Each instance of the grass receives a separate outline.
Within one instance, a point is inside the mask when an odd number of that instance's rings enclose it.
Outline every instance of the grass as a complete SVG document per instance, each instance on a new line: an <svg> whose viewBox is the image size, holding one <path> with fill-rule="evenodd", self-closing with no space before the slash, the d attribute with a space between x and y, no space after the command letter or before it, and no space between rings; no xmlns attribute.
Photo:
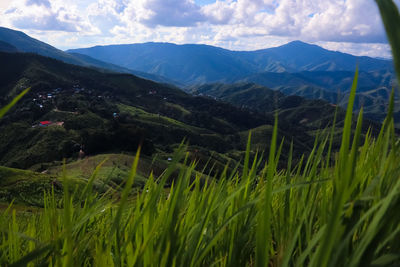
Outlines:
<svg viewBox="0 0 400 267"><path fill-rule="evenodd" d="M142 109L135 107L122 104L118 104L117 106L121 112L130 114L131 115L136 116L136 119L142 121L146 123L150 122L159 125L165 125L171 127L179 128L187 130L193 132L198 132L202 133L203 132L207 132L206 130L197 127L191 126L181 122L165 116L151 113L147 112Z"/></svg>
<svg viewBox="0 0 400 267"><path fill-rule="evenodd" d="M36 206L43 206L43 192L46 190L51 190L52 186L52 182L56 179L54 176L47 175L29 171L14 169L12 168L0 167L0 203L9 203L12 201L21 205Z"/></svg>
<svg viewBox="0 0 400 267"><path fill-rule="evenodd" d="M292 145L288 155L287 166L281 170L277 168L283 145L278 139L277 119L272 130L270 151L266 161L259 155L250 158L251 138L250 134L242 171L231 171L227 168L211 179L201 180L202 172L195 172L196 162L190 162L184 146L178 149L168 167L157 177L150 173L142 190L133 186L139 169L139 150L126 177L122 191L110 189L101 195L93 190L94 182L106 163L100 163L86 183L76 190L64 170L60 174L63 178L63 199L57 199L54 189L45 190L43 201L45 206L42 211L27 215L14 209L12 204L0 214L0 265L5 266L316 266L394 266L400 265L400 215L397 211L400 207L400 141L395 133L393 118L394 102L394 90L391 98L388 115L377 138L361 134L363 110L358 115L355 131L352 131L353 116L352 111L358 79L356 74L351 92L343 129L340 151L334 154L331 149L335 127L318 135L313 149L306 159L292 165ZM168 181L172 181L171 186L166 186Z"/></svg>
<svg viewBox="0 0 400 267"><path fill-rule="evenodd" d="M85 159L79 160L68 164L52 167L50 167L46 173L60 177L65 170L66 177L73 178L86 179L92 175L98 165L104 161L97 174L96 180L99 182L102 181L112 181L117 184L121 183L129 174L131 165L135 157L130 155L122 154L101 154L99 155L86 157ZM138 168L135 181L136 186L143 186L152 171L157 178L168 165L166 161L157 158L153 159L143 156L142 155Z"/></svg>
<svg viewBox="0 0 400 267"><path fill-rule="evenodd" d="M167 101L166 106L176 110L180 112L182 116L186 115L190 115L192 113L180 105L171 103Z"/></svg>

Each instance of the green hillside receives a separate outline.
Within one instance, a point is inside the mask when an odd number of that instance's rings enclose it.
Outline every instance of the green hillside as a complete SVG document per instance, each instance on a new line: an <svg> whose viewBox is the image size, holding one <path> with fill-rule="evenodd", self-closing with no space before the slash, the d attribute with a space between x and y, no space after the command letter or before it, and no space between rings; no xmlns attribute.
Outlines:
<svg viewBox="0 0 400 267"><path fill-rule="evenodd" d="M0 167L0 203L11 203L12 200L17 204L32 206L43 206L43 195L45 191L51 192L53 186L59 183L57 182L56 176L29 171L3 167ZM62 192L60 188L55 187L56 193Z"/></svg>
<svg viewBox="0 0 400 267"><path fill-rule="evenodd" d="M251 75L243 79L239 79L241 83L255 83L278 91L288 95L295 95L310 99L321 99L329 102L333 104L338 104L344 108L347 106L347 101L349 97L349 93L355 72L349 71L304 71L296 73L289 73L285 72L281 73L265 72ZM397 83L393 72L385 70L378 71L360 72L359 75L358 89L355 101L355 111L358 112L363 107L366 118L382 123L386 115L391 90ZM400 124L399 107L399 101L396 94L395 116L394 117L396 125Z"/></svg>
<svg viewBox="0 0 400 267"><path fill-rule="evenodd" d="M184 139L189 145L189 149L205 164L210 155L220 155L220 170L229 161L238 161L244 150L246 137L239 133L264 125L273 125L274 113L268 114L234 106L208 97L192 96L176 88L156 83L127 74L107 74L90 69L66 64L56 60L31 54L0 53L0 60L11 63L0 68L0 73L4 78L0 80L1 103L8 103L18 92L27 87L31 87L30 91L7 116L0 121L0 164L17 168L31 168L42 171L48 167L45 163L59 164L64 157L72 161L76 158L81 147L86 155L124 152L133 154L141 143L144 155L155 155L159 153L171 153ZM304 151L312 147L313 139L306 128L294 128L282 116L281 123L280 136L289 141L295 139L295 150ZM51 122L50 126L39 126L42 121Z"/></svg>
<svg viewBox="0 0 400 267"><path fill-rule="evenodd" d="M261 113L271 116L277 111L279 115L280 127L287 130L291 129L297 132L297 137L301 136L301 133L326 128L331 124L336 110L336 106L325 101L308 99L299 96L291 95L286 95L278 91L269 89L267 87L251 83L242 82L234 84L208 84L200 86L195 86L190 89L193 94L213 97L233 104L237 106L256 110ZM342 125L344 117L344 110L338 107L337 120L338 127ZM371 126L375 129L379 129L379 124L372 121L365 120L365 128ZM386 113L386 108L380 111L382 115ZM356 98L356 105L359 104L359 98ZM380 102L383 104L387 100ZM367 93L362 93L360 96Z"/></svg>

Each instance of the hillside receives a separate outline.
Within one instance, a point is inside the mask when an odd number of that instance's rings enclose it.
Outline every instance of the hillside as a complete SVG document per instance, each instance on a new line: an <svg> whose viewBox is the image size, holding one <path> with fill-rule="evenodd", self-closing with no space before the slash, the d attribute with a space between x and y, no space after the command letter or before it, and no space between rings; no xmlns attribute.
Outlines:
<svg viewBox="0 0 400 267"><path fill-rule="evenodd" d="M291 73L285 72L281 73L265 72L251 75L237 82L243 83L255 83L281 92L287 95L295 95L310 99L321 99L329 102L333 104L338 104L345 108L347 104L349 93L354 76L354 72L348 71L302 71L304 72ZM367 72L363 71L359 73L359 78L356 99L354 108L357 113L363 106L366 117L379 122L383 121L387 113L387 108L391 90L393 86L396 86L395 78L392 72L382 70L380 71L371 71ZM395 104L395 122L400 124L400 104ZM396 103L399 101L396 96Z"/></svg>
<svg viewBox="0 0 400 267"><path fill-rule="evenodd" d="M192 87L191 92L196 95L207 95L233 104L237 106L256 110L268 116L272 116L276 110L279 114L279 120L289 124L280 126L294 129L298 129L302 128L308 131L323 129L329 126L332 121L336 106L327 102L322 100L308 99L298 96L290 95L286 95L278 91L270 89L266 87L252 83L241 82L233 84L209 84ZM379 129L379 124L369 120L364 120L364 127L365 131L370 126L375 129ZM344 109L338 108L337 122L339 126L343 123L344 115ZM386 109L380 111L383 116ZM357 97L357 101L363 101Z"/></svg>
<svg viewBox="0 0 400 267"><path fill-rule="evenodd" d="M32 206L43 205L43 190L51 190L52 181L56 178L53 176L34 172L3 167L0 166L0 187L1 185L0 194L0 203L9 203L13 200L17 203L27 204Z"/></svg>
<svg viewBox="0 0 400 267"><path fill-rule="evenodd" d="M174 83L174 82L163 77L157 75L144 73L139 71L135 71L95 59L81 54L67 53L39 40L33 38L22 32L9 29L8 28L0 27L0 51L5 52L18 52L33 53L60 60L66 63L82 66L95 68L99 70L111 72L130 73L141 77L159 82L168 83Z"/></svg>
<svg viewBox="0 0 400 267"><path fill-rule="evenodd" d="M0 51L3 52L18 52L18 49L14 46L6 42L0 41Z"/></svg>
<svg viewBox="0 0 400 267"><path fill-rule="evenodd" d="M31 54L15 53L0 53L0 60L11 63L0 68L1 79L0 84L2 98L1 105L7 103L22 89L31 86L31 91L0 123L0 163L7 166L23 168L31 167L37 170L47 169L42 163L58 161L64 158L76 158L81 147L89 155L104 153L123 152L132 153L142 143L144 155L162 154L166 156L174 150L185 137L189 144L192 157L207 160L214 153L215 157L220 159L222 169L226 162L240 160L247 138L240 133L265 125L273 125L274 115L236 107L209 97L192 96L178 89L126 74L109 74L86 68L66 64L56 60ZM282 117L279 122L280 128L280 138L295 141L295 154L299 155L310 149L314 137L308 132L317 129L316 125L304 127L296 125ZM289 141L283 146L286 152L289 148ZM50 126L41 126L39 122L50 123Z"/></svg>
<svg viewBox="0 0 400 267"><path fill-rule="evenodd" d="M164 76L182 83L189 84L237 81L250 75L265 72L290 72L313 71L354 71L358 63L361 71L394 70L391 61L365 57L359 57L348 54L327 50L315 45L307 44L299 41L295 41L279 47L253 51L233 51L206 45L178 45L167 43L149 43L120 45L98 46L88 48L68 50L70 52L84 54L112 64L120 65L127 68Z"/></svg>

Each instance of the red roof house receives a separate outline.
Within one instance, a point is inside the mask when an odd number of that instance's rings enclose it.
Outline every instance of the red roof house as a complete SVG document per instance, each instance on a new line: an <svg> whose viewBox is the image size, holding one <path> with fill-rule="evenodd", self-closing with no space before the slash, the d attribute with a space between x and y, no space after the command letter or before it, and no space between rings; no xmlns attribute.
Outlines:
<svg viewBox="0 0 400 267"><path fill-rule="evenodd" d="M40 124L40 126L48 126L52 124L52 122L50 121L41 121Z"/></svg>

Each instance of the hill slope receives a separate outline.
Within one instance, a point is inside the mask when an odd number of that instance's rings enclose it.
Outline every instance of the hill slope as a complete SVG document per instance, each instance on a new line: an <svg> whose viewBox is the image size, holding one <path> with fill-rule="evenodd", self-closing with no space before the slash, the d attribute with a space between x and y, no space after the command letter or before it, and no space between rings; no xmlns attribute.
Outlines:
<svg viewBox="0 0 400 267"><path fill-rule="evenodd" d="M18 52L18 49L14 46L6 42L0 41L0 51L3 52Z"/></svg>
<svg viewBox="0 0 400 267"><path fill-rule="evenodd" d="M335 111L335 105L322 100L312 100L297 96L292 95L288 96L278 91L270 89L266 87L252 83L247 83L246 82L231 84L209 84L192 87L191 92L197 95L207 95L234 104L234 105L256 110L271 117L277 111L279 115L279 121L285 122L281 127L288 129L301 129L311 131L328 127L332 121L333 115ZM339 108L337 120L339 126L343 122L344 116L343 110ZM365 119L366 130L370 126L377 129L379 124Z"/></svg>
<svg viewBox="0 0 400 267"><path fill-rule="evenodd" d="M173 83L173 82L163 77L156 75L149 74L138 71L133 71L129 69L95 59L81 54L67 53L39 40L33 38L22 32L9 29L8 28L0 27L0 51L7 52L24 52L33 53L60 60L67 63L81 66L92 67L103 70L113 71L114 72L129 73L148 79L154 80L158 82ZM1 43L7 43L9 46L14 47L13 51L7 51L3 49Z"/></svg>
<svg viewBox="0 0 400 267"><path fill-rule="evenodd" d="M297 95L309 99L322 99L334 104L338 104L343 107L346 107L350 89L354 78L354 72L348 71L304 71L295 73L282 72L284 73L265 72L252 75L241 80L240 82L250 82L262 85L279 91L287 95ZM355 111L360 110L363 106L365 115L367 118L382 122L386 115L391 89L395 84L395 79L394 74L389 71L380 70L382 71L359 72L359 77L355 105ZM395 112L396 110L395 118L396 122L400 122L399 105L396 105Z"/></svg>
<svg viewBox="0 0 400 267"><path fill-rule="evenodd" d="M47 168L42 163L60 160L64 157L76 157L81 146L87 154L118 152L134 152L141 142L144 153L150 155L156 153L170 153L185 138L190 143L193 157L208 159L213 151L220 155L222 165L230 159L239 159L245 147L246 139L241 133L264 125L272 125L274 119L272 114L264 114L239 108L210 98L189 95L180 90L127 74L112 74L102 73L95 70L66 64L59 61L31 54L17 53L0 53L0 60L11 64L0 67L1 106L7 103L22 89L31 86L31 91L7 116L0 121L0 164L15 167L26 168L36 165L35 169ZM300 154L309 149L314 139L306 132L311 128L293 126L282 118L280 122L280 136L290 140L295 136L296 153ZM38 122L52 122L52 126L42 127ZM285 151L290 147L284 146Z"/></svg>

